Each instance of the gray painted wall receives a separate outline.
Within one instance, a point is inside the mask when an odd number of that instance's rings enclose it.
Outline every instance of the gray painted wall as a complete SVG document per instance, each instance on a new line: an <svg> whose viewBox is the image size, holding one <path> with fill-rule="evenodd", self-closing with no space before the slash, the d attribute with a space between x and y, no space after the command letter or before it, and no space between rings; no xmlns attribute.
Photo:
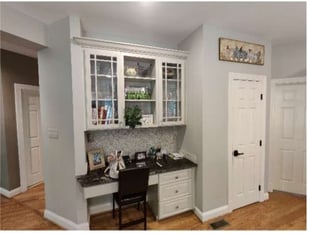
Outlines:
<svg viewBox="0 0 309 233"><path fill-rule="evenodd" d="M302 42L285 44L273 46L272 51L272 78L276 78L299 77L306 77L306 41Z"/></svg>
<svg viewBox="0 0 309 233"><path fill-rule="evenodd" d="M181 49L189 48L190 52L197 53L198 49L201 49L203 54L199 61L194 57L189 57L189 64L199 62L195 68L199 70L197 75L191 75L190 70L186 73L186 88L190 88L191 82L200 84L202 88L196 87L199 95L191 99L192 89L187 100L187 115L189 119L197 115L202 116L202 121L200 125L202 132L195 126L189 123L186 128L186 132L192 131L195 140L199 140L196 145L202 144L202 154L197 153L198 160L203 162L198 166L202 168L203 172L197 173L197 182L196 187L202 187L201 194L197 188L197 207L203 212L217 208L228 204L228 159L227 155L228 145L228 73L232 72L267 75L269 84L271 72L271 45L270 41L256 38L257 37L209 26L205 24L202 29L202 33L195 32L185 41L181 45ZM218 38L223 37L241 40L265 45L265 64L262 66L218 61ZM191 141L194 141L185 135L183 149L193 153L194 148L190 148ZM268 152L266 155L266 181L268 176ZM269 95L267 97L267 117L269 110ZM195 41L202 40L202 46ZM199 103L195 107L191 107L195 102ZM267 130L270 121L267 118ZM199 134L203 134L199 139ZM265 150L268 151L268 145ZM203 91L199 92L200 88ZM267 92L269 93L269 87ZM268 140L268 134L266 140Z"/></svg>
<svg viewBox="0 0 309 233"><path fill-rule="evenodd" d="M227 153L228 143L228 72L231 72L266 75L268 77L268 91L270 87L271 65L271 42L268 40L260 39L255 36L248 35L227 30L204 25L204 39L205 67L206 71L203 81L204 94L203 99L203 136L204 154L205 160L203 161L204 167L207 173L204 180L205 184L203 192L205 196L205 201L203 204L203 210L210 210L228 204L228 157ZM228 62L218 60L218 37L231 38L265 45L265 61L263 66ZM267 109L266 116L269 116L269 90L267 96ZM266 130L269 128L269 120L267 120ZM268 161L268 152L266 155L266 161ZM265 169L268 171L268 164ZM266 140L268 142L268 132ZM268 174L265 175L267 180Z"/></svg>
<svg viewBox="0 0 309 233"><path fill-rule="evenodd" d="M196 170L197 173L196 178L197 185L196 186L196 205L200 208L202 207L203 197L203 184L202 180L204 171L203 166L203 147L202 143L203 139L202 128L202 111L203 107L202 105L203 87L202 85L203 81L202 79L204 71L204 66L203 62L204 60L203 27L201 26L182 42L179 46L182 50L190 51L186 64L185 88L186 106L186 128L182 145L182 149L192 154L196 155L198 166Z"/></svg>
<svg viewBox="0 0 309 233"><path fill-rule="evenodd" d="M14 53L5 50L1 50L1 73L2 89L1 93L3 100L3 119L4 127L1 127L1 186L7 190L12 190L20 186L19 164L18 155L17 135L16 124L15 102L14 83L34 85L38 85L38 70L37 59L32 58Z"/></svg>
<svg viewBox="0 0 309 233"><path fill-rule="evenodd" d="M66 18L52 24L47 27L47 34L48 48L40 51L38 54L39 67L40 95L42 131L42 151L44 166L45 187L46 209L77 224L87 222L87 210L86 201L83 197L80 186L77 182L75 176L74 148L73 111L72 88L71 59L71 33L70 26L71 18ZM59 135L59 139L52 139L48 137L48 128L58 129Z"/></svg>

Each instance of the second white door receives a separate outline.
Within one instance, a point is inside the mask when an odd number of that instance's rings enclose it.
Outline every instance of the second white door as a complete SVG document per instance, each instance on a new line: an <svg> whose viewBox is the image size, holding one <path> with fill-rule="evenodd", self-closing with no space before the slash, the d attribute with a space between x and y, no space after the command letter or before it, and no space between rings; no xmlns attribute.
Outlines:
<svg viewBox="0 0 309 233"><path fill-rule="evenodd" d="M272 91L273 98L272 106L273 110L272 115L273 130L272 135L271 154L273 157L272 163L273 183L273 189L300 194L306 194L306 86L305 79L290 79L290 81L286 80L280 82L280 80L275 80Z"/></svg>

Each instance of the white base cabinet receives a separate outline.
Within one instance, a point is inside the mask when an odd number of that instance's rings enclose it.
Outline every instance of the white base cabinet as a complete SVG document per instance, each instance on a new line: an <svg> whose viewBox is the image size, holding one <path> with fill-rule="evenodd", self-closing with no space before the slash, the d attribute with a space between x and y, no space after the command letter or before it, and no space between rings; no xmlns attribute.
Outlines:
<svg viewBox="0 0 309 233"><path fill-rule="evenodd" d="M191 168L160 174L158 180L158 185L156 186L149 187L148 196L148 202L152 209L155 215L158 220L171 216L193 209L194 199L194 168Z"/></svg>

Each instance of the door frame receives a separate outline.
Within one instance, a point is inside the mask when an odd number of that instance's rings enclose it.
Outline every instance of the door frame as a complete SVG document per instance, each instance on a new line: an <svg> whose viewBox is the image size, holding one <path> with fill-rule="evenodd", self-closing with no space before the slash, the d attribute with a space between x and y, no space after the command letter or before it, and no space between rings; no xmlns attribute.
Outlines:
<svg viewBox="0 0 309 233"><path fill-rule="evenodd" d="M24 91L38 91L39 93L39 86L30 85L14 83L15 103L16 122L18 150L19 166L20 180L20 184L21 192L25 192L28 188L27 183L27 177L26 158L24 132L25 131L24 127L23 116L22 95L23 90Z"/></svg>
<svg viewBox="0 0 309 233"><path fill-rule="evenodd" d="M263 202L266 198L264 194L265 190L265 186L264 182L265 176L265 151L266 145L265 147L266 141L266 117L267 87L267 75L260 75L240 73L230 72L228 74L229 81L228 86L228 146L227 150L228 162L228 208L229 212L233 211L233 195L232 189L233 191L232 180L232 151L232 125L230 121L231 114L232 108L232 81L236 79L239 80L245 80L249 77L261 81L262 85L262 90L261 91L263 95L262 107L261 108L263 118L262 121L261 139L263 143L261 147L260 168L259 167L260 173L260 181L261 189L259 195L259 202Z"/></svg>
<svg viewBox="0 0 309 233"><path fill-rule="evenodd" d="M271 85L270 106L270 123L269 140L270 144L269 149L269 163L270 161L269 169L268 190L273 193L273 183L274 175L273 177L274 155L274 149L275 135L276 130L275 127L275 117L276 115L275 102L276 87L282 85L286 85L305 84L306 86L306 77L293 77L289 78L271 79Z"/></svg>

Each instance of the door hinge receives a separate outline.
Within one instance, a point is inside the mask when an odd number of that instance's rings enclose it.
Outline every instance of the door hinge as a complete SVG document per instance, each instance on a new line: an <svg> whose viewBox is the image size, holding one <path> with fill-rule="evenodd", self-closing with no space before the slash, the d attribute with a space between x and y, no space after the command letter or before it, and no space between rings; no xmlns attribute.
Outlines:
<svg viewBox="0 0 309 233"><path fill-rule="evenodd" d="M259 143L260 146L262 146L262 140L260 140Z"/></svg>
<svg viewBox="0 0 309 233"><path fill-rule="evenodd" d="M263 94L260 94L260 99L263 100Z"/></svg>
<svg viewBox="0 0 309 233"><path fill-rule="evenodd" d="M261 185L259 185L258 188L259 191L261 191Z"/></svg>

